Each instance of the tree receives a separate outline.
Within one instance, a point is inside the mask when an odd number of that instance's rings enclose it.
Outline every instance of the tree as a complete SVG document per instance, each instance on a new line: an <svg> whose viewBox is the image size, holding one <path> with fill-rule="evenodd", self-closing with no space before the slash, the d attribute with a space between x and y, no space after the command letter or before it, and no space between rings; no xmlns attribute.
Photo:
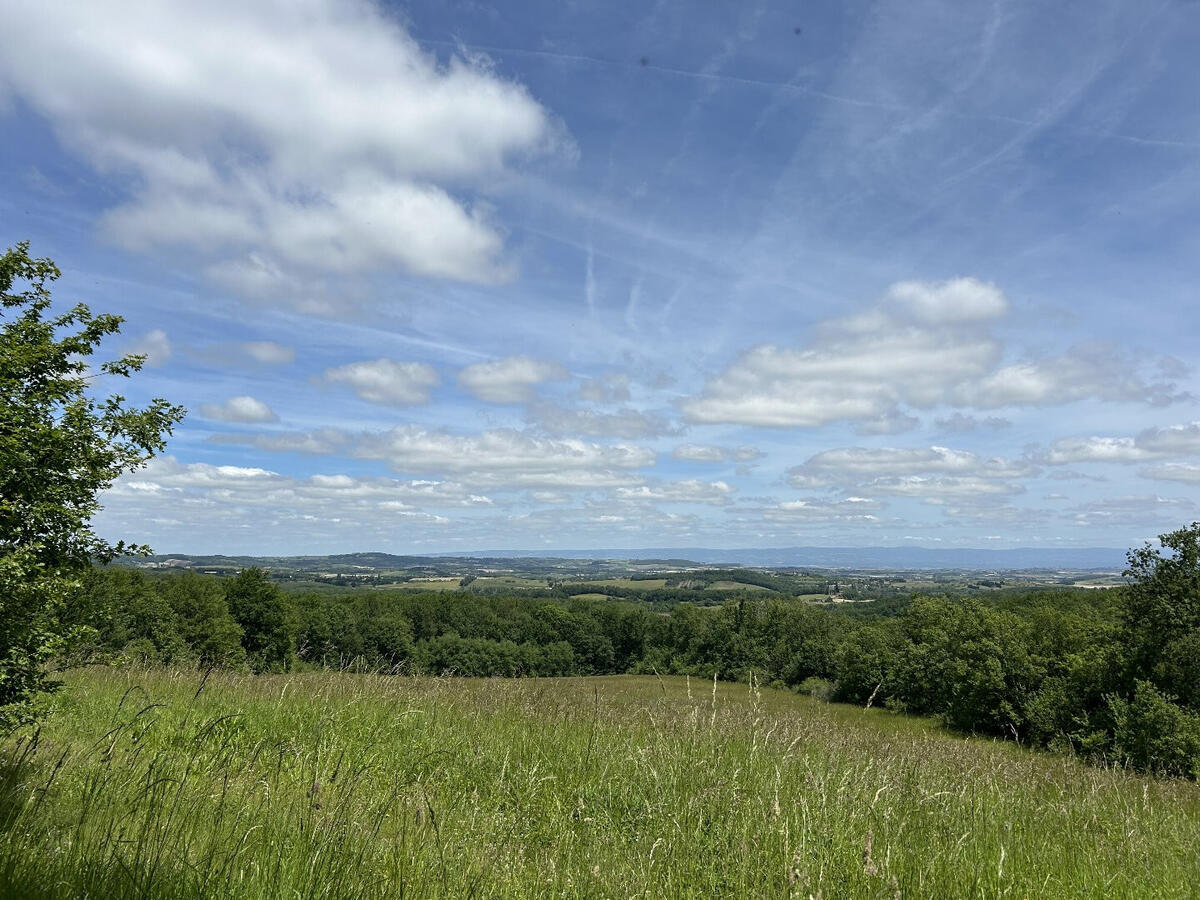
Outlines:
<svg viewBox="0 0 1200 900"><path fill-rule="evenodd" d="M122 554L149 551L145 547L105 541L92 530L89 520L100 507L96 497L121 474L138 469L165 446L165 438L183 417L184 409L157 398L144 408L130 407L119 394L101 400L92 395L92 384L106 377L127 377L141 368L145 357L130 354L89 369L88 361L104 337L118 333L123 320L115 315L94 315L81 303L61 313L53 312L49 286L61 273L51 260L31 258L25 241L0 256L0 729L31 719L37 695L56 686L45 663L67 644L73 633L60 614L93 560L106 562Z"/></svg>
<svg viewBox="0 0 1200 900"><path fill-rule="evenodd" d="M241 571L226 587L225 596L229 611L243 632L242 642L251 667L255 672L288 671L294 661L299 624L294 606L263 570L253 567Z"/></svg>
<svg viewBox="0 0 1200 900"><path fill-rule="evenodd" d="M189 569L162 582L157 586L176 614L178 630L202 667L236 668L244 663L245 656L242 644L242 630L230 614L222 588L216 579L200 576Z"/></svg>
<svg viewBox="0 0 1200 900"><path fill-rule="evenodd" d="M1181 677L1188 681L1189 658L1196 646L1194 635L1200 630L1200 522L1159 536L1160 545L1167 553L1148 544L1127 553L1128 565L1123 575L1133 580L1124 590L1124 614L1130 681L1137 678L1174 681Z"/></svg>

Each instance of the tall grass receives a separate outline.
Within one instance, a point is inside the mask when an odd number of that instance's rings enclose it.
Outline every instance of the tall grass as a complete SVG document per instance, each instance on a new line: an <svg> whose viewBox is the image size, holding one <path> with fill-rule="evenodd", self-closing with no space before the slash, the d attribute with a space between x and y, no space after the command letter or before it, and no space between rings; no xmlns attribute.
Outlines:
<svg viewBox="0 0 1200 900"><path fill-rule="evenodd" d="M333 674L251 677L96 669L74 675L41 731L8 741L0 771L0 893L15 897L825 897L1187 897L1200 889L1200 786L1099 769L1005 744L956 738L921 720L827 705L783 692L649 677L542 680L460 680Z"/></svg>

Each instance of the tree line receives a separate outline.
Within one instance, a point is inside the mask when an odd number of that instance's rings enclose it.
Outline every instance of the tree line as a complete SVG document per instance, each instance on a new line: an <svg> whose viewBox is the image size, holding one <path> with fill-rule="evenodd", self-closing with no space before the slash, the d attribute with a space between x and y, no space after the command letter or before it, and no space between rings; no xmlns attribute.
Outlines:
<svg viewBox="0 0 1200 900"><path fill-rule="evenodd" d="M984 597L916 596L907 601L831 608L784 597L745 595L713 608L680 603L665 613L642 604L583 598L376 591L290 595L257 568L223 580L189 573L149 577L139 570L117 567L93 570L87 581L76 624L92 636L77 652L77 659L242 668L261 673L313 667L391 670L433 675L498 676L561 676L651 672L772 683L832 700L936 717L956 731L994 736L1148 771L1191 777L1200 776L1200 525L1161 536L1162 549L1147 546L1129 553L1128 587L1106 591L1043 591Z"/></svg>

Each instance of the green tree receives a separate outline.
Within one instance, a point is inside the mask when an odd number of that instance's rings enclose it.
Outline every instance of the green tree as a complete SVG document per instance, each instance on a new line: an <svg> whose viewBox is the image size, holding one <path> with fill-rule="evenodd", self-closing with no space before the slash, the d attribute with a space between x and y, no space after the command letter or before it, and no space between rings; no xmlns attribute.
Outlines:
<svg viewBox="0 0 1200 900"><path fill-rule="evenodd" d="M177 618L177 628L202 667L236 668L244 663L245 654L241 643L243 631L230 614L222 588L216 578L202 577L189 570L159 583L159 590L174 611Z"/></svg>
<svg viewBox="0 0 1200 900"><path fill-rule="evenodd" d="M243 645L251 667L257 672L290 670L295 657L296 639L300 629L296 610L292 602L269 578L266 572L258 568L248 568L239 573L226 587L225 596L229 611L243 631Z"/></svg>
<svg viewBox="0 0 1200 900"><path fill-rule="evenodd" d="M1195 646L1190 636L1200 630L1200 522L1159 536L1161 550L1148 544L1128 552L1128 565L1123 575L1133 580L1124 591L1126 640L1128 648L1129 679L1162 677L1165 673L1154 671L1161 666L1188 669L1187 657Z"/></svg>
<svg viewBox="0 0 1200 900"><path fill-rule="evenodd" d="M149 549L103 539L92 530L90 520L99 507L97 495L123 473L137 469L165 446L165 438L184 414L184 409L157 398L144 408L130 407L120 394L100 399L92 394L92 383L107 377L127 377L140 369L145 357L130 355L89 368L88 360L105 337L118 333L123 319L113 315L94 315L81 303L61 312L53 311L49 286L61 273L51 260L31 258L25 241L0 256L0 727L9 727L31 719L37 695L56 686L45 664L67 645L77 629L67 625L61 614L93 560L107 561L120 555Z"/></svg>

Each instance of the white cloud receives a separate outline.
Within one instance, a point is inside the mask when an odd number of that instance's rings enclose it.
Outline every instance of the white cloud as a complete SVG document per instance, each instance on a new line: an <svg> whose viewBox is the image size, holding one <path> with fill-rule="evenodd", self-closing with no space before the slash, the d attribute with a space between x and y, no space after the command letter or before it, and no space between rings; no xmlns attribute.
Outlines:
<svg viewBox="0 0 1200 900"><path fill-rule="evenodd" d="M1091 436L1064 438L1054 442L1045 455L1045 462L1056 465L1084 462L1101 462L1132 463L1167 457L1200 454L1200 422L1145 429L1134 436Z"/></svg>
<svg viewBox="0 0 1200 900"><path fill-rule="evenodd" d="M544 382L565 379L568 373L558 364L521 355L473 365L462 370L458 376L459 385L479 399L496 404L515 404L529 402L533 398L535 386Z"/></svg>
<svg viewBox="0 0 1200 900"><path fill-rule="evenodd" d="M1187 424L1181 424L1160 428L1147 429L1139 433L1135 439L1137 446L1150 453L1165 455L1177 455L1200 454L1200 421Z"/></svg>
<svg viewBox="0 0 1200 900"><path fill-rule="evenodd" d="M295 358L295 348L271 341L250 341L241 343L240 347L244 353L256 362L266 365L278 365L292 363Z"/></svg>
<svg viewBox="0 0 1200 900"><path fill-rule="evenodd" d="M684 400L682 407L689 421L784 427L815 427L839 420L857 421L865 433L896 433L916 424L903 407L926 409L939 405L985 408L1057 405L1087 398L1165 404L1185 397L1169 383L1147 380L1138 374L1138 363L1101 344L1079 345L1056 357L1000 367L1004 348L992 330L1009 309L1006 298L996 287L967 277L939 283L905 282L892 285L881 302L858 315L824 321L807 345L795 349L766 344L749 350L706 385L701 395Z"/></svg>
<svg viewBox="0 0 1200 900"><path fill-rule="evenodd" d="M1086 344L1073 347L1063 354L1053 358L1007 366L974 383L964 384L952 394L956 402L985 409L1012 406L1053 406L1089 398L1118 402L1140 402L1161 407L1187 396L1177 391L1172 383L1148 382L1137 374L1134 363L1108 344Z"/></svg>
<svg viewBox="0 0 1200 900"><path fill-rule="evenodd" d="M543 108L520 86L501 78L483 64L456 56L444 63L422 50L396 21L365 0L287 0L142 3L126 0L102 4L65 0L48 5L19 3L8 8L0 42L0 83L49 120L62 142L100 171L129 176L130 196L102 219L106 234L128 248L185 245L224 268L246 260L286 280L304 272L362 272L399 269L427 276L489 283L509 277L513 268L502 258L503 238L484 207L462 200L463 187L503 182L513 161L561 145L559 132Z"/></svg>
<svg viewBox="0 0 1200 900"><path fill-rule="evenodd" d="M1200 484L1200 464L1194 463L1172 462L1174 463L1166 463L1142 469L1139 473L1142 477L1157 480L1173 481L1188 484Z"/></svg>
<svg viewBox="0 0 1200 900"><path fill-rule="evenodd" d="M585 409L571 409L555 403L539 403L530 408L527 421L552 434L563 435L569 434L629 438L643 438L669 434L676 431L669 422L658 416L629 408L621 408L608 413Z"/></svg>
<svg viewBox="0 0 1200 900"><path fill-rule="evenodd" d="M125 352L145 356L144 367L156 367L164 365L170 358L172 354L171 343L166 333L160 329L154 329L135 339Z"/></svg>
<svg viewBox="0 0 1200 900"><path fill-rule="evenodd" d="M972 452L936 446L926 448L868 448L856 447L832 449L815 454L803 464L788 471L788 480L793 486L803 488L835 483L867 482L876 479L935 474L961 477L968 476L992 479L1019 477L1033 473L1030 463L999 458L983 458Z"/></svg>
<svg viewBox="0 0 1200 900"><path fill-rule="evenodd" d="M298 452L321 455L337 453L347 448L351 440L351 435L338 429L325 428L307 432L277 432L269 434L221 434L210 436L209 441L213 443L230 444L240 444L274 452Z"/></svg>
<svg viewBox="0 0 1200 900"><path fill-rule="evenodd" d="M380 434L364 436L354 450L357 455L385 460L398 472L455 473L463 480L475 484L587 489L625 486L642 481L630 471L652 465L656 455L648 449L623 444L605 445L574 439L541 438L508 429L498 429L470 435L457 435L442 431L433 431L414 425L405 425Z"/></svg>
<svg viewBox="0 0 1200 900"><path fill-rule="evenodd" d="M1000 358L1000 344L990 333L990 322L1006 312L1007 302L997 288L969 278L936 284L909 282L894 284L881 303L860 315L827 321L808 348L792 349L766 345L752 349L707 385L702 395L683 402L683 408L691 421L774 426L817 426L838 420L878 420L896 416L899 402L925 408L945 400L952 385L983 376Z"/></svg>
<svg viewBox="0 0 1200 900"><path fill-rule="evenodd" d="M1069 511L1074 524L1091 528L1109 526L1177 522L1191 515L1197 507L1192 501L1181 498L1172 498L1155 495L1139 495L1109 498L1080 505Z"/></svg>
<svg viewBox="0 0 1200 900"><path fill-rule="evenodd" d="M576 439L551 439L509 429L497 429L474 434L460 435L406 424L387 431L355 434L335 429L255 435L217 435L209 440L219 443L247 444L263 450L320 454L341 454L385 461L398 472L437 476L451 474L460 482L497 491L534 489L592 491L640 485L645 479L634 471L655 464L656 453L646 448L624 444L599 444Z"/></svg>
<svg viewBox="0 0 1200 900"><path fill-rule="evenodd" d="M1133 438L1125 437L1088 436L1059 439L1051 445L1045 457L1045 462L1052 465L1062 465L1083 462L1111 462L1126 463L1144 460L1153 456L1149 451L1137 446Z"/></svg>
<svg viewBox="0 0 1200 900"><path fill-rule="evenodd" d="M866 435L887 435L903 433L915 429L919 423L919 418L904 413L899 410L891 410L873 419L868 419L859 423L854 430L859 434Z"/></svg>
<svg viewBox="0 0 1200 900"><path fill-rule="evenodd" d="M376 360L353 363L327 370L322 378L327 382L349 386L360 397L368 402L399 407L423 404L429 402L429 390L440 382L434 369L426 363L402 362L382 358Z"/></svg>
<svg viewBox="0 0 1200 900"><path fill-rule="evenodd" d="M264 423L278 421L278 417L267 404L253 397L244 395L230 398L220 404L201 404L200 413L207 418L229 423Z"/></svg>
<svg viewBox="0 0 1200 900"><path fill-rule="evenodd" d="M561 492L549 491L532 491L527 495L533 502L541 504L552 504L556 505L568 502L569 496Z"/></svg>
<svg viewBox="0 0 1200 900"><path fill-rule="evenodd" d="M667 502L672 503L702 503L720 505L728 502L729 495L735 490L724 481L706 482L694 479L678 481L627 488L619 488L616 493L617 498L622 500Z"/></svg>
<svg viewBox="0 0 1200 900"><path fill-rule="evenodd" d="M877 478L865 483L861 487L875 494L915 497L920 498L929 503L940 504L950 500L972 499L978 502L990 497L1008 496L1023 493L1024 489L1020 484L979 477L939 476L908 475Z"/></svg>
<svg viewBox="0 0 1200 900"><path fill-rule="evenodd" d="M610 375L587 380L582 383L579 390L580 399L595 403L615 403L626 402L631 399L630 384L630 378L626 375Z"/></svg>
<svg viewBox="0 0 1200 900"><path fill-rule="evenodd" d="M748 513L765 522L786 523L816 523L829 522L874 523L880 520L876 514L882 506L871 498L854 497L834 501L821 500L812 498L784 501L773 506L738 510L739 513Z"/></svg>
<svg viewBox="0 0 1200 900"><path fill-rule="evenodd" d="M1001 417L991 416L981 419L959 412L955 412L944 418L935 419L935 426L943 431L961 433L973 432L981 428L999 430L1011 426L1011 421Z"/></svg>
<svg viewBox="0 0 1200 900"><path fill-rule="evenodd" d="M448 518L440 513L453 508L463 526L495 512L500 503L458 482L355 477L344 474L316 474L309 477L292 477L262 468L183 463L170 456L155 458L140 471L122 477L101 498L104 508L98 519L101 525L127 535L143 535L148 521L174 526L155 530L161 538L176 541L175 549L194 551L197 534L227 550L240 552L251 534L282 534L288 543L278 550L296 552L297 540L309 547L326 547L330 539L352 548L428 539L440 545L445 542Z"/></svg>
<svg viewBox="0 0 1200 900"><path fill-rule="evenodd" d="M762 458L765 454L757 448L747 445L743 445L733 448L709 445L683 444L676 447L672 452L672 458L679 460L698 462L710 462L715 463L732 461L747 462Z"/></svg>

